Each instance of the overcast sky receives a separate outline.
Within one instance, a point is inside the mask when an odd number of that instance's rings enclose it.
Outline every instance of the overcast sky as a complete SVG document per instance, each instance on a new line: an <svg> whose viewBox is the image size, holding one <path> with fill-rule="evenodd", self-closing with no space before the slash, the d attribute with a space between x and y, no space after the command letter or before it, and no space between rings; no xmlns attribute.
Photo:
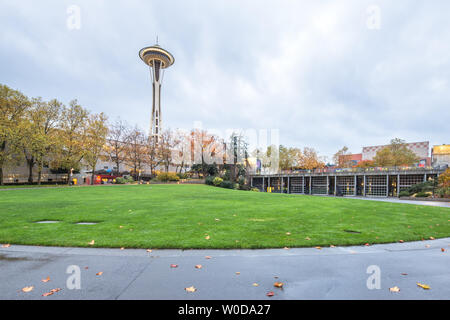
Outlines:
<svg viewBox="0 0 450 320"><path fill-rule="evenodd" d="M0 82L21 91L29 96L41 96L46 99L57 98L67 104L73 98L93 112L104 112L113 120L118 117L148 130L150 124L151 96L150 72L137 55L142 47L155 44L157 34L160 45L175 56L175 64L165 72L162 94L163 127L192 128L195 121L201 121L204 128L224 130L232 128L280 129L280 143L290 146L316 148L320 155L330 156L345 144L354 152L360 152L363 146L384 144L396 136L409 142L428 141L432 144L450 143L450 17L450 0L418 1L344 1L269 1L253 0L151 1L123 0L54 1L0 0ZM80 10L80 29L73 28L75 11L67 9L76 4Z"/></svg>

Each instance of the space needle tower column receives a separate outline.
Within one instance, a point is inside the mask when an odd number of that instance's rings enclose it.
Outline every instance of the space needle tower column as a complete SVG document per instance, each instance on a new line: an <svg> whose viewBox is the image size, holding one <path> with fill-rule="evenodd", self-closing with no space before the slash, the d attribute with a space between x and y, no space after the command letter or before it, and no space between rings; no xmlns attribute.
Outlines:
<svg viewBox="0 0 450 320"><path fill-rule="evenodd" d="M155 139L156 143L158 143L162 128L161 123L161 106L160 102L161 92L161 87L164 70L169 67L174 63L174 57L167 51L163 49L158 45L144 48L139 51L139 55L143 62L150 67L152 81L153 91L152 114L151 118L150 137Z"/></svg>

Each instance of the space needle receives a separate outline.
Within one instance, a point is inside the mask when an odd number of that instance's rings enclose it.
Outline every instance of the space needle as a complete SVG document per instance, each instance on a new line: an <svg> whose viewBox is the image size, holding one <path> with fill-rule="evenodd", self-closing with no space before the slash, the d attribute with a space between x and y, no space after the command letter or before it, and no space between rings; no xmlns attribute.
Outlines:
<svg viewBox="0 0 450 320"><path fill-rule="evenodd" d="M144 48L139 51L139 56L144 63L149 66L151 75L153 90L153 94L152 111L150 133L150 137L155 139L157 144L162 133L161 116L161 86L165 69L171 66L174 62L174 57L167 50L163 49L157 44L156 45Z"/></svg>

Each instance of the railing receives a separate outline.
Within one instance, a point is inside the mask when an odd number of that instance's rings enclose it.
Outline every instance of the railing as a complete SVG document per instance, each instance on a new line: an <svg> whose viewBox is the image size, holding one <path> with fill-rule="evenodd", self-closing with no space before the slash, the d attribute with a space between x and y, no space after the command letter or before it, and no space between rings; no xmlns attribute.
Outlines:
<svg viewBox="0 0 450 320"><path fill-rule="evenodd" d="M359 168L325 168L309 170L282 170L277 173L262 173L264 172L256 173L257 172L250 174L255 176L260 175L271 175L294 174L316 174L337 173L335 174L344 173L373 173L406 172L415 172L420 173L432 171L437 172L445 171L445 168L437 168L429 166L425 167L412 167L401 166L397 167L381 167Z"/></svg>

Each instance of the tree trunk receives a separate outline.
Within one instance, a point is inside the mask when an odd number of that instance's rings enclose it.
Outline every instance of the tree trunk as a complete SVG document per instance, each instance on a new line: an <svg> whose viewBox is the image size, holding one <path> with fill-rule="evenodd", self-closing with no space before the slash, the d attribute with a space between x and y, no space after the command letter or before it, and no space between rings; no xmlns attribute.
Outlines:
<svg viewBox="0 0 450 320"><path fill-rule="evenodd" d="M4 185L3 176L3 163L0 163L0 185Z"/></svg>
<svg viewBox="0 0 450 320"><path fill-rule="evenodd" d="M94 169L92 172L91 179L91 185L94 185L95 173Z"/></svg>
<svg viewBox="0 0 450 320"><path fill-rule="evenodd" d="M33 182L33 168L35 161L34 162L34 157L30 157L30 159L27 159L28 167L29 170L28 183L32 184Z"/></svg>

